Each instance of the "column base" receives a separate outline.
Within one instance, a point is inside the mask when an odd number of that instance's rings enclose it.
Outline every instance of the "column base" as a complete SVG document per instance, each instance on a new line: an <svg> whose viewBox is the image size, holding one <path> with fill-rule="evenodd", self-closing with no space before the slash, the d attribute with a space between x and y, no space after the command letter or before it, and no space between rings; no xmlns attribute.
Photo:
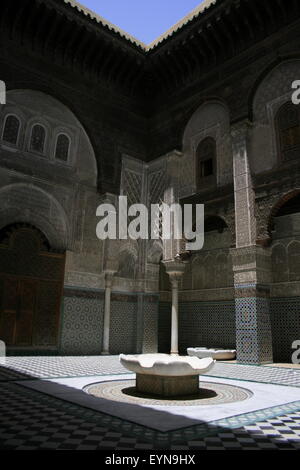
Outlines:
<svg viewBox="0 0 300 470"><path fill-rule="evenodd" d="M163 397L178 397L183 396L196 395L199 390L199 375L191 376L162 376L143 374L136 374L136 390L140 393L149 395L153 395Z"/></svg>

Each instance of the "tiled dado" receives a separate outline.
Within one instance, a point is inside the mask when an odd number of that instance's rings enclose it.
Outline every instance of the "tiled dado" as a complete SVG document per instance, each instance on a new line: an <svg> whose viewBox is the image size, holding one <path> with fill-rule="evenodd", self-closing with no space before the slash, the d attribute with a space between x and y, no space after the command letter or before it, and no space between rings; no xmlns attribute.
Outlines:
<svg viewBox="0 0 300 470"><path fill-rule="evenodd" d="M237 355L237 360L242 363L257 364L261 363L272 362L272 341L270 317L270 303L268 299L258 298L245 298L236 300L236 333Z"/></svg>
<svg viewBox="0 0 300 470"><path fill-rule="evenodd" d="M64 288L64 295L61 319L61 344L60 349L62 354L69 355L79 355L100 354L102 345L103 318L104 312L104 291L94 290L90 289Z"/></svg>
<svg viewBox="0 0 300 470"><path fill-rule="evenodd" d="M235 306L234 301L225 301L221 302L179 302L179 345L181 353L186 353L187 347L214 347L235 348ZM158 339L160 352L169 352L170 348L171 314L171 302L160 302L159 307L159 316Z"/></svg>
<svg viewBox="0 0 300 470"><path fill-rule="evenodd" d="M118 354L123 353L127 354L140 352L144 349L148 352L156 352L157 322L157 314L158 296L146 294L133 294L113 293L111 303L110 345L109 349L111 354Z"/></svg>
<svg viewBox="0 0 300 470"><path fill-rule="evenodd" d="M220 346L237 347L238 361L242 363L263 363L272 361L272 351L274 362L291 362L291 357L293 352L292 345L295 340L300 340L300 297L293 297L269 298L269 286L252 284L244 284L236 287L235 292L235 301L229 302L180 302L180 326L179 337L181 352L185 352L186 346ZM166 296L160 296L159 313L158 342L160 352L170 352L171 307L170 299Z"/></svg>
<svg viewBox="0 0 300 470"><path fill-rule="evenodd" d="M79 355L100 354L102 350L102 344L104 309L104 290L65 288L61 324L61 345L60 350L62 354L71 355ZM136 353L138 342L138 318L140 314L144 314L143 323L149 333L148 337L144 332L143 341L147 343L148 349L155 348L155 342L153 335L157 319L157 312L158 296L149 294L125 293L112 292L111 301L110 349L110 354L129 353ZM139 312L139 298L143 297L143 312ZM151 324L151 332L146 326Z"/></svg>
<svg viewBox="0 0 300 470"><path fill-rule="evenodd" d="M270 314L270 291L269 286L253 284L243 285L235 286L236 331L237 360L242 363L257 364L261 363L272 362L273 357L272 348L272 340Z"/></svg>
<svg viewBox="0 0 300 470"><path fill-rule="evenodd" d="M285 298L279 298L271 299L270 309L271 313L271 321L273 342L274 360L276 362L291 362L292 355L294 351L292 348L293 341L300 340L300 297L292 297L288 298L284 297Z"/></svg>

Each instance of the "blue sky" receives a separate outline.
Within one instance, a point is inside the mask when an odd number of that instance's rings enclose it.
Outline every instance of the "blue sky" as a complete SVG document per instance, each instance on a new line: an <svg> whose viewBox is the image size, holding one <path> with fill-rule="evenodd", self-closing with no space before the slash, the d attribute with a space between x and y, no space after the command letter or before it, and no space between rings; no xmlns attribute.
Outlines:
<svg viewBox="0 0 300 470"><path fill-rule="evenodd" d="M203 1L201 0L108 0L78 0L78 1L106 19L137 38L144 43L148 44L154 40L189 13Z"/></svg>

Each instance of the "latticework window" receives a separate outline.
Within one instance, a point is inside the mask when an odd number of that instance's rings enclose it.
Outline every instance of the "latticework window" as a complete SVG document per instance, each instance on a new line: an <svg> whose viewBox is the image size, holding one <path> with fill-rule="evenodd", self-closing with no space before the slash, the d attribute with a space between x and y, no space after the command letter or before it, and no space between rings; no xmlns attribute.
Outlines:
<svg viewBox="0 0 300 470"><path fill-rule="evenodd" d="M43 154L44 152L46 134L45 129L43 126L36 124L32 129L31 139L30 144L30 150Z"/></svg>
<svg viewBox="0 0 300 470"><path fill-rule="evenodd" d="M198 182L204 178L213 177L215 173L216 157L216 143L214 139L210 137L207 137L199 144L197 150L196 154L197 164L197 178Z"/></svg>
<svg viewBox="0 0 300 470"><path fill-rule="evenodd" d="M64 134L60 134L57 138L56 145L55 154L55 158L64 161L68 161L70 145L70 140L68 136Z"/></svg>
<svg viewBox="0 0 300 470"><path fill-rule="evenodd" d="M288 102L280 108L277 114L276 118L281 160L286 161L293 160L300 157L300 108L290 102Z"/></svg>
<svg viewBox="0 0 300 470"><path fill-rule="evenodd" d="M7 142L8 143L16 145L17 144L20 126L20 122L18 118L15 116L11 115L6 118L3 133L3 141Z"/></svg>

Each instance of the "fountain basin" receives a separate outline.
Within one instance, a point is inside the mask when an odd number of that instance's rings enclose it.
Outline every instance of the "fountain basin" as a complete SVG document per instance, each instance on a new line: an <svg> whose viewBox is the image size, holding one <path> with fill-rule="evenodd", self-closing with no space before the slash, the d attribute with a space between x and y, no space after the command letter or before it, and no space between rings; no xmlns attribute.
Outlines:
<svg viewBox="0 0 300 470"><path fill-rule="evenodd" d="M196 357L200 359L207 358L212 358L216 360L234 360L236 357L236 350L229 350L214 348L188 348L187 351L188 355L192 357Z"/></svg>
<svg viewBox="0 0 300 470"><path fill-rule="evenodd" d="M199 391L199 375L208 372L214 365L215 361L211 358L200 359L196 357L183 357L164 354L125 355L124 355L120 354L120 363L127 369L136 373L136 388L139 393L164 397L170 397L194 395Z"/></svg>

